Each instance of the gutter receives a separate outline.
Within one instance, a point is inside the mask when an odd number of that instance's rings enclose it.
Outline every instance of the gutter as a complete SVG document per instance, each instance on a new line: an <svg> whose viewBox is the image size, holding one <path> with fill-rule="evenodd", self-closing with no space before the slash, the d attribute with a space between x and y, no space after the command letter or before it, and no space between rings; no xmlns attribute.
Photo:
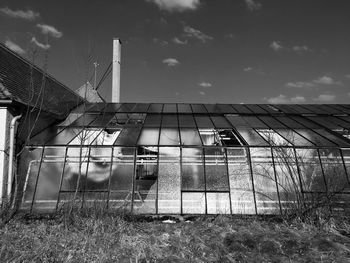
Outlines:
<svg viewBox="0 0 350 263"><path fill-rule="evenodd" d="M8 173L7 192L7 196L10 197L12 189L13 177L13 168L15 144L15 134L16 124L18 120L23 116L21 115L17 115L19 116L15 116L11 121L10 126L10 133L9 152L9 158Z"/></svg>

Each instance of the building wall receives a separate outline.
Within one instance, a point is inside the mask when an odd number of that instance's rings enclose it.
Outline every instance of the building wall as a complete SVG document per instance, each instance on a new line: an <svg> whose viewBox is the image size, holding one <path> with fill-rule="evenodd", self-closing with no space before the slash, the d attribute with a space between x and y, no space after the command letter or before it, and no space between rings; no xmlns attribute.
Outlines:
<svg viewBox="0 0 350 263"><path fill-rule="evenodd" d="M0 107L0 194L1 198L0 202L2 202L3 198L6 197L7 186L7 182L8 174L7 176L8 167L8 163L9 155L8 157L9 143L9 137L10 129L9 129L12 116L9 112L6 107Z"/></svg>

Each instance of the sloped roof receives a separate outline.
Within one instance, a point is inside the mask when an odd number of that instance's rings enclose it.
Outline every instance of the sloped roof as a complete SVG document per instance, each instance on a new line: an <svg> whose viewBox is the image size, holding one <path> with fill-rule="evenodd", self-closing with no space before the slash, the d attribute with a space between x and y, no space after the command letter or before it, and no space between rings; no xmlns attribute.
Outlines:
<svg viewBox="0 0 350 263"><path fill-rule="evenodd" d="M100 96L97 90L95 90L89 82L87 82L78 89L76 91L77 94L86 100L91 103L99 103L104 102L103 98Z"/></svg>
<svg viewBox="0 0 350 263"><path fill-rule="evenodd" d="M67 87L42 70L9 49L0 42L0 99L10 99L19 103L33 107L47 112L61 118L66 116L70 111L80 104L84 102L84 100Z"/></svg>

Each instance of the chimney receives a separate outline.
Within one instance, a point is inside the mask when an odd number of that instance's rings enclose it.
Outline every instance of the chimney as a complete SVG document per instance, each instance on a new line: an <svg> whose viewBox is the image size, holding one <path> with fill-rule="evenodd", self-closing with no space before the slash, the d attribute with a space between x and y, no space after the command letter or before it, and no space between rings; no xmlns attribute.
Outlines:
<svg viewBox="0 0 350 263"><path fill-rule="evenodd" d="M112 79L112 97L111 102L114 103L119 103L120 101L120 77L121 57L121 43L120 39L114 37L113 42L113 60Z"/></svg>

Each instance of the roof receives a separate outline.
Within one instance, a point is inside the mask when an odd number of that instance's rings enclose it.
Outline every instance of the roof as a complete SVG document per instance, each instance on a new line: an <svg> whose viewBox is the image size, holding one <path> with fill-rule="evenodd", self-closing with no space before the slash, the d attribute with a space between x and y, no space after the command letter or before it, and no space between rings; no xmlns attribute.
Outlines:
<svg viewBox="0 0 350 263"><path fill-rule="evenodd" d="M97 90L95 90L89 82L87 82L78 89L76 91L77 94L83 98L85 98L88 102L93 103L97 103L104 102L103 98L100 95Z"/></svg>
<svg viewBox="0 0 350 263"><path fill-rule="evenodd" d="M119 136L110 145L135 147L145 145L170 147L171 146L214 146L207 144L208 136L226 136L226 139L217 140L215 145L228 146L239 146L246 145L252 147L273 147L281 145L289 147L316 147L337 148L341 147L350 148L350 105L278 105L256 104L181 104L169 103L165 104L155 103L124 103L120 104L110 103L90 103L75 109L68 117L64 123L52 126L50 132L43 137L33 138L30 145L55 145L60 146L80 144L79 140L72 139L80 133L91 132L95 135L88 138L92 139L100 134L113 133ZM85 145L90 145L91 141L87 141Z"/></svg>
<svg viewBox="0 0 350 263"><path fill-rule="evenodd" d="M69 114L70 111L78 105L84 102L84 100L67 87L45 72L14 52L9 49L0 42L0 99L5 100L7 99L42 110L61 118Z"/></svg>

